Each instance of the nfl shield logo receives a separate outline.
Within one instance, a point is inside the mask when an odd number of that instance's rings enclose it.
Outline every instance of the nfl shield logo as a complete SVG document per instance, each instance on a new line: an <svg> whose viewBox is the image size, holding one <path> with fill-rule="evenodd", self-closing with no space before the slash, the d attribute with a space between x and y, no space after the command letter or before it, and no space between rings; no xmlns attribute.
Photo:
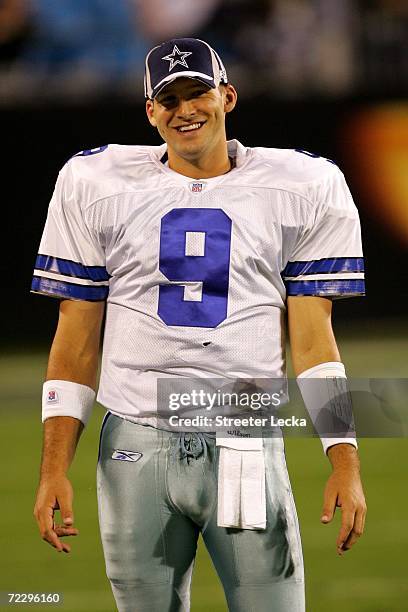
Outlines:
<svg viewBox="0 0 408 612"><path fill-rule="evenodd" d="M191 182L190 184L190 188L193 193L201 193L205 185L205 183L201 182Z"/></svg>
<svg viewBox="0 0 408 612"><path fill-rule="evenodd" d="M55 390L49 390L48 393L47 401L50 402L54 402L58 400L57 394Z"/></svg>

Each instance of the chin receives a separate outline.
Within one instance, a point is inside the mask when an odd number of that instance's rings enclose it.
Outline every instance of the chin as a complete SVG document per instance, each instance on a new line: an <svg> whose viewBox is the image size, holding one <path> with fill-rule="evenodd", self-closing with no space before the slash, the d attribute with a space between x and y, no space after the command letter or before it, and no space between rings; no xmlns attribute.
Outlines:
<svg viewBox="0 0 408 612"><path fill-rule="evenodd" d="M176 152L182 157L189 159L193 159L200 156L204 150L203 146L196 143L185 143L184 146L177 147Z"/></svg>

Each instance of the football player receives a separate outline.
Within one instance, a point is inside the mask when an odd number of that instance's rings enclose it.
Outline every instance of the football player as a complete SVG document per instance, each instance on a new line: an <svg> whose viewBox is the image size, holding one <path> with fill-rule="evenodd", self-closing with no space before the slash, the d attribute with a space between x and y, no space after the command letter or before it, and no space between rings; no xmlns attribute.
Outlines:
<svg viewBox="0 0 408 612"><path fill-rule="evenodd" d="M285 319L287 315L294 370L311 415L320 400L305 388L305 380L347 379L331 326L332 299L364 294L364 276L358 213L340 169L330 161L302 151L247 147L226 137L225 118L236 106L237 94L217 53L203 41L188 38L170 40L152 49L146 58L145 89L147 118L165 142L159 146L104 146L76 154L61 170L52 198L36 264L31 290L61 299L58 326L52 346L43 394L44 446L35 514L42 537L59 551L70 552L62 537L76 535L72 506L73 492L67 473L94 401L100 336L106 306L102 367L97 400L108 409L101 430L98 470L99 521L108 575L119 612L156 612L189 610L191 577L198 536L201 532L223 585L229 609L235 612L303 612L305 604L302 553L297 519L285 462L282 437L266 436L244 443L197 431L175 431L158 412L157 381L183 378L266 379L285 378ZM354 433L340 437L321 437L333 470L325 489L322 523L330 522L337 506L341 507L342 521L336 544L339 554L351 548L363 531L366 512ZM267 118L254 111L254 121L260 129ZM60 508L62 524L54 524L54 512ZM228 488L235 479L238 489Z"/></svg>

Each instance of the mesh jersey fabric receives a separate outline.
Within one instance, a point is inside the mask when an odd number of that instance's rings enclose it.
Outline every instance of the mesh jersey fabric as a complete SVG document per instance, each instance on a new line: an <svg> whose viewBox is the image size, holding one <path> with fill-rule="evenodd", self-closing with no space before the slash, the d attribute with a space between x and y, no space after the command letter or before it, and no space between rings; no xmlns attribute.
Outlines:
<svg viewBox="0 0 408 612"><path fill-rule="evenodd" d="M228 142L229 154L236 158L236 167L227 174L199 181L180 175L161 163L166 147L110 145L75 155L61 170L49 208L31 290L60 298L108 301L98 401L116 414L135 421L142 417L155 423L157 378L169 377L278 378L285 375L284 313L287 295L317 295L333 299L364 294L364 273L358 212L341 171L331 161L294 150L243 147L237 140Z"/></svg>

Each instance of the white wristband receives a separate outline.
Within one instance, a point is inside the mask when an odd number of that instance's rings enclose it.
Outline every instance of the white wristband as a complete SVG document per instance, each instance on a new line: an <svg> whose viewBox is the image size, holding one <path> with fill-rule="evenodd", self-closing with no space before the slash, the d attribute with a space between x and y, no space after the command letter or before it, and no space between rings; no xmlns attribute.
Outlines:
<svg viewBox="0 0 408 612"><path fill-rule="evenodd" d="M69 416L80 420L85 426L90 418L95 398L95 394L94 390L87 386L69 381L59 380L48 380L43 384L42 403L42 422L51 417L60 416Z"/></svg>
<svg viewBox="0 0 408 612"><path fill-rule="evenodd" d="M317 365L301 373L297 378L297 382L306 408L315 427L319 415L325 406L333 405L333 401L337 399L343 404L340 407L345 414L345 423L352 423L352 405L350 395L344 392L344 382L343 389L337 390L334 385L318 385L304 382L307 379L314 379L321 378L330 379L341 378L347 380L344 364L340 362L326 362ZM357 443L354 428L346 434L346 437L328 437L320 436L324 452L327 453L328 448L336 444L345 443L351 444L357 448ZM316 427L318 434L320 427ZM337 397L332 396L337 393Z"/></svg>

